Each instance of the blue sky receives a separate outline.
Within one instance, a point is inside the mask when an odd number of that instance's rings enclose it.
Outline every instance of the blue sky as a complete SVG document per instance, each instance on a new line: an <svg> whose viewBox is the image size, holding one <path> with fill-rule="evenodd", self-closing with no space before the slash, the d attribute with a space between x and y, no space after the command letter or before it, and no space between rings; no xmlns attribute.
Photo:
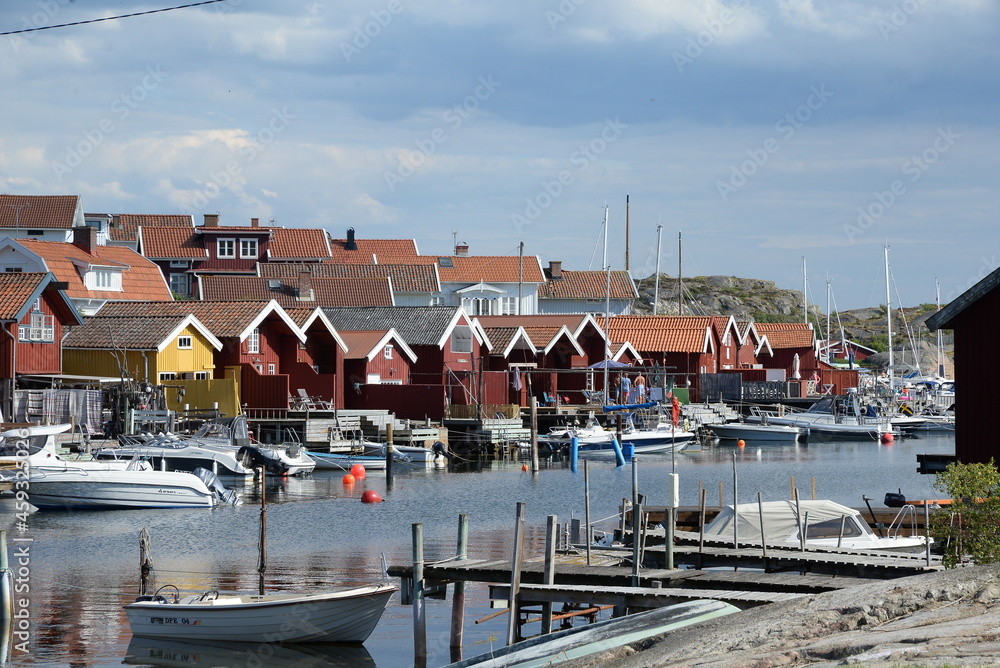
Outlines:
<svg viewBox="0 0 1000 668"><path fill-rule="evenodd" d="M503 4L454 0L297 1L230 0L200 7L0 38L0 191L15 194L78 194L88 212L221 214L223 224L247 224L251 216L289 227L324 227L340 238L350 226L365 238L415 238L422 254L449 253L456 236L476 254L533 254L575 270L601 267L604 207L609 206L609 263L624 268L625 194L631 196L631 270L636 279L650 275L656 266L657 224L662 225L661 271L677 274L677 233L684 234L684 275L723 274L774 280L783 288L801 289L805 257L811 300L825 306L827 275L840 310L884 304L883 244L890 245L894 304L933 302L936 277L947 301L1000 264L995 210L998 190L1000 5L993 0L617 0L509 0ZM169 7L169 2L6 0L0 6L0 32Z"/></svg>

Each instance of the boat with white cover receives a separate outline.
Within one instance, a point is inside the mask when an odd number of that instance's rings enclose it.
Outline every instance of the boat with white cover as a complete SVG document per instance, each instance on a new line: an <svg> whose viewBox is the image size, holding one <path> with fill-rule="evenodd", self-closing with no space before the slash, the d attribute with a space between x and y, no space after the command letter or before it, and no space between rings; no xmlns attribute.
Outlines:
<svg viewBox="0 0 1000 668"><path fill-rule="evenodd" d="M703 429L716 438L749 441L792 442L804 440L809 432L808 428L792 425L735 422L704 424Z"/></svg>
<svg viewBox="0 0 1000 668"><path fill-rule="evenodd" d="M734 541L734 526L737 540L744 543L751 542L759 544L763 536L764 541L801 545L800 527L805 526L805 545L870 550L914 551L924 549L926 544L924 536L905 536L900 533L901 519L905 517L906 509L902 509L885 536L877 535L856 510L828 500L789 500L726 506L704 529L705 538L717 537Z"/></svg>
<svg viewBox="0 0 1000 668"><path fill-rule="evenodd" d="M230 641L259 643L266 639L270 642L304 643L309 642L338 643L364 643L375 629L391 597L398 589L395 585L385 582L323 593L299 594L229 595L213 591L181 597L173 585L162 587L153 595L140 597L133 603L124 606L132 634L139 637ZM163 592L173 587L174 593Z"/></svg>

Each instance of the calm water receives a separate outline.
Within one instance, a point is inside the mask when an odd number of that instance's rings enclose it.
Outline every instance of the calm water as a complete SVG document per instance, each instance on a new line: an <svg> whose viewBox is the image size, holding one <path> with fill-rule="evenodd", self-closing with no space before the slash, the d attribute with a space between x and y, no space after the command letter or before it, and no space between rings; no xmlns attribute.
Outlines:
<svg viewBox="0 0 1000 668"><path fill-rule="evenodd" d="M193 592L211 589L255 591L260 496L245 488L246 505L206 510L33 513L23 533L14 526L12 501L0 500L1 521L11 537L30 538L30 639L15 639L10 664L41 666L195 665L216 666L376 666L383 668L412 665L412 608L399 606L397 594L365 648L320 647L299 649L200 647L132 641L122 605L133 600L138 588L138 534L143 527L150 529L157 586L169 583ZM304 479L275 480L268 488L268 585L273 590L313 591L380 578L382 552L391 565L411 562L411 524L424 523L425 559L434 560L454 555L459 513L471 515L470 557L510 558L516 501L527 503L528 553L542 554L546 515L582 518L584 505L583 465L575 475L564 461L544 461L537 477L521 471L521 462L494 462L443 471L408 471L396 474L393 490L387 490L384 474L373 474L347 491L341 483L341 474L321 472ZM741 502L755 501L759 490L766 501L789 497L792 477L802 496L808 498L815 478L816 496L859 507L865 494L881 507L885 492L901 489L908 498L937 498L930 476L916 474L916 453L953 453L954 437L939 436L897 441L894 445L849 442L802 445L711 446L702 451L641 459L638 471L639 489L654 505L666 499L664 476L675 468L681 478L681 504L696 505L699 480L708 490L708 504L717 505L719 481L724 483L727 504L732 502L733 460L735 455ZM612 518L622 498L631 497L632 467L614 468L611 460L590 460L591 518ZM485 588L471 587L466 595L465 656L481 653L506 636L506 616L478 625L472 622L491 614ZM450 600L427 602L429 667L449 662ZM386 500L376 506L359 502L365 489L376 489Z"/></svg>

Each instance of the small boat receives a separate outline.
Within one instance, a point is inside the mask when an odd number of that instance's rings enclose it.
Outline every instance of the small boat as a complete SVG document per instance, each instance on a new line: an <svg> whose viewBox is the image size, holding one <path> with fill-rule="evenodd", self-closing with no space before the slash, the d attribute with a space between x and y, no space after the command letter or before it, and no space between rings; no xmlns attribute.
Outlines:
<svg viewBox="0 0 1000 668"><path fill-rule="evenodd" d="M905 507L883 536L876 535L858 511L829 500L800 500L742 504L736 506L726 505L704 530L705 537L719 537L731 541L736 527L739 541L759 544L763 535L764 541L801 545L800 525L806 525L804 545L816 547L839 547L851 549L913 551L924 549L926 544L924 536L905 536L900 533L901 519L905 517Z"/></svg>
<svg viewBox="0 0 1000 668"><path fill-rule="evenodd" d="M341 470L350 471L353 466L359 464L363 465L367 471L384 471L386 467L386 461L385 457L346 454L338 453L317 452L307 449L306 454L314 461L317 470Z"/></svg>
<svg viewBox="0 0 1000 668"><path fill-rule="evenodd" d="M220 484L211 472L203 469L196 473L163 471L153 470L149 463L142 460L132 460L125 469L115 467L115 462L75 462L67 461L31 467L28 477L28 501L39 509L69 510L74 509L123 509L213 507L222 500L238 504L238 497Z"/></svg>
<svg viewBox="0 0 1000 668"><path fill-rule="evenodd" d="M730 423L704 424L704 429L716 438L750 441L770 441L793 442L805 439L809 432L808 428L792 425L756 423L728 422Z"/></svg>
<svg viewBox="0 0 1000 668"><path fill-rule="evenodd" d="M154 468L164 471L193 471L197 468L204 468L228 479L245 479L254 475L254 470L247 465L249 459L238 457L238 451L229 446L203 442L196 439L182 439L170 434L160 434L142 443L102 449L94 453L94 457L99 460L110 461L123 459L127 460L137 457L149 460Z"/></svg>
<svg viewBox="0 0 1000 668"><path fill-rule="evenodd" d="M413 446L393 444L394 460L404 462L419 467L444 468L452 456L447 450L446 446L441 441L437 441L430 448L419 446ZM386 444L379 444L365 449L365 455L385 459Z"/></svg>
<svg viewBox="0 0 1000 668"><path fill-rule="evenodd" d="M339 643L363 643L373 632L391 597L398 589L395 585L386 582L329 592L312 594L227 595L214 591L181 597L176 587L169 585L162 586L154 595L139 596L135 602L124 606L132 634L137 637L229 641L259 643L265 639L269 642L303 643L310 642ZM175 591L164 595L164 590L171 588Z"/></svg>
<svg viewBox="0 0 1000 668"><path fill-rule="evenodd" d="M606 620L543 635L492 650L488 652L450 665L445 668L485 668L499 666L526 668L543 667L580 659L705 621L738 612L739 608L719 600L695 600Z"/></svg>

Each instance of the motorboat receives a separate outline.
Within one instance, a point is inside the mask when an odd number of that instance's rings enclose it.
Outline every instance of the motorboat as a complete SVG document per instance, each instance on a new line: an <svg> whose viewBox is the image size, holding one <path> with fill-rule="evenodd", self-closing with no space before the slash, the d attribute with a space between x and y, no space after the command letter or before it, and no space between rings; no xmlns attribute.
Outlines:
<svg viewBox="0 0 1000 668"><path fill-rule="evenodd" d="M350 471L354 466L359 464L365 467L366 471L383 471L387 468L386 457L320 452L308 450L305 452L314 462L317 470L341 470Z"/></svg>
<svg viewBox="0 0 1000 668"><path fill-rule="evenodd" d="M875 550L915 551L926 547L924 536L903 536L900 530L907 508L902 509L884 536L877 535L862 517L859 511L828 500L800 500L727 505L704 529L705 538L719 537L729 541L760 543L762 539L768 543L802 544L801 526L805 526L804 542L805 546Z"/></svg>
<svg viewBox="0 0 1000 668"><path fill-rule="evenodd" d="M632 446L634 454L662 452L670 452L687 446L698 435L694 432L678 428L670 421L663 419L658 420L655 426L649 428L638 426L634 423L634 419L630 417L624 425L621 437L621 446Z"/></svg>
<svg viewBox="0 0 1000 668"><path fill-rule="evenodd" d="M782 424L753 423L739 422L704 424L703 427L707 433L716 438L749 441L791 442L804 441L810 430L806 427Z"/></svg>
<svg viewBox="0 0 1000 668"><path fill-rule="evenodd" d="M26 425L8 429L0 433L0 467L7 468L36 465L61 461L58 451L56 440L56 436L70 430L73 426L68 423L49 425Z"/></svg>
<svg viewBox="0 0 1000 668"><path fill-rule="evenodd" d="M164 471L192 471L197 468L204 468L213 471L216 475L230 479L245 479L254 475L254 470L248 466L249 460L245 457L238 457L238 451L231 446L202 441L196 438L182 439L172 434L160 434L141 441L132 436L127 441L129 445L123 444L113 448L104 448L95 452L94 457L99 460L110 461L137 457L148 460L154 468Z"/></svg>
<svg viewBox="0 0 1000 668"><path fill-rule="evenodd" d="M31 466L27 478L27 493L29 502L41 510L176 508L210 508L224 500L234 504L240 502L236 495L222 486L212 472L202 469L196 473L165 471L157 471L145 460L133 459L122 469L117 462L77 462L67 461Z"/></svg>
<svg viewBox="0 0 1000 668"><path fill-rule="evenodd" d="M444 468L452 457L452 455L441 441L437 441L430 448L421 446L392 444L394 461L399 461L419 467ZM385 459L387 444L378 444L365 449L365 455Z"/></svg>
<svg viewBox="0 0 1000 668"><path fill-rule="evenodd" d="M293 643L363 643L373 632L397 586L384 582L325 593L300 594L228 595L214 590L195 595L181 596L174 585L164 585L154 595L139 596L135 602L124 606L132 634L138 637L229 641L259 643L264 639L270 642Z"/></svg>
<svg viewBox="0 0 1000 668"><path fill-rule="evenodd" d="M885 433L898 433L888 418L878 416L862 410L856 392L845 395L833 396L824 396L806 411L795 411L779 405L776 410L768 410L753 406L746 422L755 424L788 425L809 429L809 435L830 438L865 439L879 440Z"/></svg>
<svg viewBox="0 0 1000 668"><path fill-rule="evenodd" d="M590 412L585 425L569 425L552 427L548 433L537 437L538 443L553 452L558 452L568 448L573 438L576 438L579 446L598 446L592 449L603 449L599 446L611 447L611 442L616 436L615 432L605 429L595 417L593 412Z"/></svg>

